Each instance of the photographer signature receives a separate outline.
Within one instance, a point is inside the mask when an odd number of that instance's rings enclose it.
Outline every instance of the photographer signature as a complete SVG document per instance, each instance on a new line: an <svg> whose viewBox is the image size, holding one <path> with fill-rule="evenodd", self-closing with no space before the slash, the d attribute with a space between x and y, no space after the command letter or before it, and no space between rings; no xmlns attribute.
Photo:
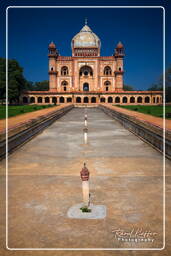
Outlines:
<svg viewBox="0 0 171 256"><path fill-rule="evenodd" d="M127 231L123 229L119 228L112 230L112 232L117 240L122 241L124 241L129 242L127 241L134 242L153 242L157 234L156 232L152 232L151 230L143 230L143 228L132 228L131 230Z"/></svg>

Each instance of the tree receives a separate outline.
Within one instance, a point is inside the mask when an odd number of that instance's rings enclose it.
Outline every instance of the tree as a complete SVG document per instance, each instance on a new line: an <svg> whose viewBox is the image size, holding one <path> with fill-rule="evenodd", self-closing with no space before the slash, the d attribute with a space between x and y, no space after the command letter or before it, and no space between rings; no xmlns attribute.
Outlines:
<svg viewBox="0 0 171 256"><path fill-rule="evenodd" d="M124 91L134 91L134 90L133 86L128 85L124 85L123 87Z"/></svg>
<svg viewBox="0 0 171 256"><path fill-rule="evenodd" d="M165 76L165 98L166 102L171 102L171 66L170 66L166 69ZM148 90L158 91L161 90L162 92L163 88L163 74L162 74L159 79L157 83L152 85Z"/></svg>
<svg viewBox="0 0 171 256"><path fill-rule="evenodd" d="M48 80L44 80L40 82L35 82L32 87L32 90L41 91L45 91L49 90L49 81Z"/></svg>
<svg viewBox="0 0 171 256"><path fill-rule="evenodd" d="M171 102L171 66L168 68L167 69L165 75L165 88L166 98L166 102Z"/></svg>
<svg viewBox="0 0 171 256"><path fill-rule="evenodd" d="M27 81L26 79L25 88L24 90L28 91L35 90L33 89L34 83L31 81Z"/></svg>
<svg viewBox="0 0 171 256"><path fill-rule="evenodd" d="M49 90L49 82L48 80L44 80L40 82L36 82L26 81L25 88L26 91L30 90L31 91L45 91Z"/></svg>
<svg viewBox="0 0 171 256"><path fill-rule="evenodd" d="M34 82L28 81L24 78L23 73L23 69L16 60L8 60L8 98L10 103L14 102L17 103L19 102L19 97L23 90L24 91L29 91L27 90L34 91L44 91L49 90L49 82L50 81L46 80L39 82ZM6 96L6 59L4 58L0 58L0 100L5 100Z"/></svg>
<svg viewBox="0 0 171 256"><path fill-rule="evenodd" d="M163 86L161 86L158 84L151 84L153 85L149 88L147 89L150 91L156 91L163 90Z"/></svg>
<svg viewBox="0 0 171 256"><path fill-rule="evenodd" d="M23 69L16 60L8 60L8 98L10 103L15 102L19 102L19 97L21 93L25 88L26 82L26 80L23 75ZM5 99L6 95L6 86L5 88L6 80L6 59L2 58L0 58L0 66L1 70L0 77L0 99Z"/></svg>
<svg viewBox="0 0 171 256"><path fill-rule="evenodd" d="M3 101L6 97L6 63L4 58L0 58L0 100L2 100Z"/></svg>

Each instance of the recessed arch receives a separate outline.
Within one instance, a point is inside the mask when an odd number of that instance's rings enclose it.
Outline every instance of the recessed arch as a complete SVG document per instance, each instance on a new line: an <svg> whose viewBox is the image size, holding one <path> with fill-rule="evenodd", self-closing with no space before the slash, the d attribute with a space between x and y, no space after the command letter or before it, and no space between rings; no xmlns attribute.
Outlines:
<svg viewBox="0 0 171 256"><path fill-rule="evenodd" d="M45 97L45 103L49 103L50 101L49 97Z"/></svg>
<svg viewBox="0 0 171 256"><path fill-rule="evenodd" d="M96 97L92 97L91 99L91 103L96 103Z"/></svg>
<svg viewBox="0 0 171 256"><path fill-rule="evenodd" d="M35 103L35 97L31 97L30 99L30 103Z"/></svg>
<svg viewBox="0 0 171 256"><path fill-rule="evenodd" d="M89 76L93 76L93 71L92 67L88 66L89 65L85 65L81 67L79 73L80 76L85 76L85 77Z"/></svg>
<svg viewBox="0 0 171 256"><path fill-rule="evenodd" d="M52 97L52 103L56 104L57 102L57 98L56 97Z"/></svg>
<svg viewBox="0 0 171 256"><path fill-rule="evenodd" d="M109 88L111 84L111 82L107 80L107 81L104 82L105 91L109 91Z"/></svg>
<svg viewBox="0 0 171 256"><path fill-rule="evenodd" d="M104 69L104 75L111 75L112 74L112 70L110 66L105 66Z"/></svg>
<svg viewBox="0 0 171 256"><path fill-rule="evenodd" d="M68 84L69 83L65 80L64 79L61 83L61 86L67 86Z"/></svg>
<svg viewBox="0 0 171 256"><path fill-rule="evenodd" d="M81 103L81 97L76 97L76 103Z"/></svg>
<svg viewBox="0 0 171 256"><path fill-rule="evenodd" d="M88 97L84 97L84 103L89 103L89 98Z"/></svg>
<svg viewBox="0 0 171 256"><path fill-rule="evenodd" d="M63 91L67 91L68 82L65 80L64 79L61 83L62 89Z"/></svg>
<svg viewBox="0 0 171 256"><path fill-rule="evenodd" d="M130 103L135 103L135 97L131 96L130 99Z"/></svg>
<svg viewBox="0 0 171 256"><path fill-rule="evenodd" d="M142 97L140 95L137 99L137 103L142 103Z"/></svg>
<svg viewBox="0 0 171 256"><path fill-rule="evenodd" d="M103 97L101 97L100 100L101 103L105 103L106 99Z"/></svg>
<svg viewBox="0 0 171 256"><path fill-rule="evenodd" d="M87 82L83 84L83 91L89 91L89 84Z"/></svg>
<svg viewBox="0 0 171 256"><path fill-rule="evenodd" d="M67 66L63 66L61 69L61 75L63 76L68 75L69 71L68 72L68 67Z"/></svg>
<svg viewBox="0 0 171 256"><path fill-rule="evenodd" d="M117 96L115 99L115 103L120 103L120 97Z"/></svg>
<svg viewBox="0 0 171 256"><path fill-rule="evenodd" d="M59 99L60 104L61 103L64 103L64 97L62 95Z"/></svg>
<svg viewBox="0 0 171 256"><path fill-rule="evenodd" d="M145 98L145 103L150 103L150 98L151 97L147 96Z"/></svg>
<svg viewBox="0 0 171 256"><path fill-rule="evenodd" d="M38 103L42 103L42 97L38 97Z"/></svg>
<svg viewBox="0 0 171 256"><path fill-rule="evenodd" d="M113 99L110 95L110 97L108 97L108 103L113 103Z"/></svg>
<svg viewBox="0 0 171 256"><path fill-rule="evenodd" d="M107 80L107 81L104 82L105 87L106 86L110 86L111 84L111 82Z"/></svg>
<svg viewBox="0 0 171 256"><path fill-rule="evenodd" d="M67 103L71 103L72 101L72 97L67 97Z"/></svg>
<svg viewBox="0 0 171 256"><path fill-rule="evenodd" d="M128 101L126 96L125 95L122 99L122 103L127 103L127 101Z"/></svg>

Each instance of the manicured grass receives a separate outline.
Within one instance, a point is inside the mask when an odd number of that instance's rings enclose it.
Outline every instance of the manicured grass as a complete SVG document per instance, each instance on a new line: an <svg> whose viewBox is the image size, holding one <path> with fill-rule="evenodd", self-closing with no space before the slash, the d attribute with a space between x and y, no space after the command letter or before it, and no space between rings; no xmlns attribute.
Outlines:
<svg viewBox="0 0 171 256"><path fill-rule="evenodd" d="M163 117L163 106L151 106L135 105L117 105L117 106L127 109L140 112L143 113L151 115L158 117ZM171 106L167 106L165 107L166 117L167 119L171 119L171 110ZM170 115L168 115L169 113Z"/></svg>
<svg viewBox="0 0 171 256"><path fill-rule="evenodd" d="M48 105L28 105L12 106L8 106L8 117L11 117L19 115L26 113L35 111L51 107L55 106L54 105L50 105L50 104ZM5 105L1 105L0 108L0 119L2 119L6 118L6 107Z"/></svg>

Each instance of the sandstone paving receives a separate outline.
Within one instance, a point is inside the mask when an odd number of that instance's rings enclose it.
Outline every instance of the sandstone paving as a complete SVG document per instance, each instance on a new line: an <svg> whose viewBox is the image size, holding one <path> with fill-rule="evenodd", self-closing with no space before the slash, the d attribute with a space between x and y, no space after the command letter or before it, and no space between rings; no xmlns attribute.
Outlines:
<svg viewBox="0 0 171 256"><path fill-rule="evenodd" d="M160 153L128 131L100 110L94 108L88 109L88 144L84 145L83 137L84 109L72 110L30 141L9 156L8 178L9 182L8 187L9 197L8 201L9 211L8 221L9 226L8 247L13 248L124 248L134 248L155 247L160 249L163 245L162 237L163 229L163 159ZM5 249L5 213L4 200L1 204L2 212L1 226L4 232L0 235L2 255L100 255L165 255L170 256L171 252L170 243L170 207L169 195L171 190L170 184L171 180L169 171L171 166L170 161L166 160L167 201L166 216L166 249L162 251L57 251L12 251ZM82 202L80 171L85 161L90 172L90 184L91 200L93 204L97 205L101 204L107 206L107 217L102 220L91 220L71 219L67 218L67 212L70 207ZM153 243L119 242L114 236L112 231L118 228L127 230L140 228L150 230L157 233L157 237ZM1 186L2 194L5 195L5 159L1 163Z"/></svg>

